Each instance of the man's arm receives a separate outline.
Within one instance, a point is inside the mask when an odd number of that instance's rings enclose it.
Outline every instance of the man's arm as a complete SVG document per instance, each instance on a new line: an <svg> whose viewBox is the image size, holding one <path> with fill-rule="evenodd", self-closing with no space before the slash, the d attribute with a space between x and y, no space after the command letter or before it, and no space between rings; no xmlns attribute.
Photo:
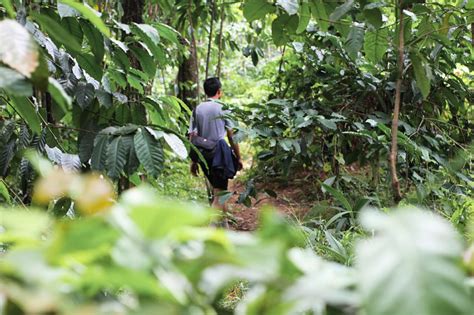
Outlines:
<svg viewBox="0 0 474 315"><path fill-rule="evenodd" d="M234 134L232 129L228 127L227 132L227 136L232 149L233 149L238 161L238 170L240 170L244 167L243 166L241 159L240 150L238 143L235 143L233 140L233 136Z"/></svg>

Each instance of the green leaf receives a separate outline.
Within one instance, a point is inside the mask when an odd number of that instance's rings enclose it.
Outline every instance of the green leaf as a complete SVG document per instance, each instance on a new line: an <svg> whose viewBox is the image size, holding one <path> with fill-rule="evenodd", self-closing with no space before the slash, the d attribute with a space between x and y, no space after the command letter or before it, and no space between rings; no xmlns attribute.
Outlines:
<svg viewBox="0 0 474 315"><path fill-rule="evenodd" d="M325 127L331 130L335 130L337 129L337 125L336 124L333 120L327 119L323 117L317 117L318 121Z"/></svg>
<svg viewBox="0 0 474 315"><path fill-rule="evenodd" d="M19 96L31 96L33 91L32 86L26 79L23 75L16 71L5 67L0 67L0 89L3 89L9 93Z"/></svg>
<svg viewBox="0 0 474 315"><path fill-rule="evenodd" d="M177 45L180 45L179 39L180 35L175 29L163 23L157 23L155 26L158 31L159 35L163 38Z"/></svg>
<svg viewBox="0 0 474 315"><path fill-rule="evenodd" d="M126 174L128 175L132 175L137 169L140 163L136 155L135 149L133 141L134 141L134 136L132 135L122 136L122 140L124 147L128 148L126 165L125 165L124 169Z"/></svg>
<svg viewBox="0 0 474 315"><path fill-rule="evenodd" d="M314 0L310 2L311 13L318 25L322 31L327 31L329 26L328 20L329 20L325 5L323 1L324 0Z"/></svg>
<svg viewBox="0 0 474 315"><path fill-rule="evenodd" d="M95 57L97 63L98 63L102 62L104 55L105 51L104 44L104 39L102 35L93 25L88 22L82 22L81 25L90 47L92 52Z"/></svg>
<svg viewBox="0 0 474 315"><path fill-rule="evenodd" d="M103 74L103 70L102 66L99 61L98 63L95 58L92 54L86 53L81 53L75 56L79 64L83 69L84 70L94 78L99 81L101 80Z"/></svg>
<svg viewBox="0 0 474 315"><path fill-rule="evenodd" d="M147 24L142 24L134 23L131 27L132 32L140 38L146 45L152 53L154 57L162 63L164 60L164 54L163 49L159 46L160 41L160 37L157 29Z"/></svg>
<svg viewBox="0 0 474 315"><path fill-rule="evenodd" d="M0 41L3 45L0 45L0 62L8 66L17 71L29 79L39 64L39 53L36 44L30 34L25 28L15 21L6 19L8 20L0 21Z"/></svg>
<svg viewBox="0 0 474 315"><path fill-rule="evenodd" d="M297 34L304 32L310 20L311 17L310 4L304 1L300 7L299 18L299 23L298 27L296 31Z"/></svg>
<svg viewBox="0 0 474 315"><path fill-rule="evenodd" d="M122 195L120 204L130 211L130 216L134 222L139 228L145 237L153 239L157 239L175 233L176 238L180 234L177 234L181 227L203 225L209 222L211 212L208 210L195 204L185 204L160 198L156 191L146 187L142 187L128 190Z"/></svg>
<svg viewBox="0 0 474 315"><path fill-rule="evenodd" d="M59 82L54 79L55 78L50 77L49 80L48 91L51 95L54 100L61 108L64 112L68 112L69 109L72 103L72 99L71 98L65 91Z"/></svg>
<svg viewBox="0 0 474 315"><path fill-rule="evenodd" d="M299 23L299 19L297 15L290 16L287 14L283 14L278 17L272 22L272 37L274 42L276 46L281 46L286 44L290 39L289 35L295 33Z"/></svg>
<svg viewBox="0 0 474 315"><path fill-rule="evenodd" d="M139 47L133 46L130 49L137 58L139 60L141 68L147 73L149 77L154 78L157 68L156 64L153 58L154 57L150 55L146 49L143 49Z"/></svg>
<svg viewBox="0 0 474 315"><path fill-rule="evenodd" d="M79 20L75 17L65 17L61 19L60 24L64 29L67 32L75 38L79 44L82 44L84 36L84 33L81 27Z"/></svg>
<svg viewBox="0 0 474 315"><path fill-rule="evenodd" d="M161 143L154 138L149 132L144 129L140 128L135 135L134 140L135 149L138 159L148 173L152 176L158 176L161 172L164 163L163 150Z"/></svg>
<svg viewBox="0 0 474 315"><path fill-rule="evenodd" d="M411 51L409 55L412 63L413 69L415 76L416 85L420 90L425 100L428 96L430 91L430 76L427 70L428 65L426 64L424 59L420 57L416 51Z"/></svg>
<svg viewBox="0 0 474 315"><path fill-rule="evenodd" d="M105 133L99 133L96 137L94 141L94 148L92 152L91 161L91 167L92 169L97 171L101 171L105 170L107 158L107 149L109 141L108 142L109 135Z"/></svg>
<svg viewBox="0 0 474 315"><path fill-rule="evenodd" d="M344 196L342 192L324 183L321 183L322 188L327 192L331 194L344 208L345 210L350 212L351 214L353 211L353 209L350 203L346 197Z"/></svg>
<svg viewBox="0 0 474 315"><path fill-rule="evenodd" d="M144 93L144 89L143 88L142 83L144 83L141 79L136 76L132 74L128 74L127 77L127 81L131 87L132 87L137 90L142 94Z"/></svg>
<svg viewBox="0 0 474 315"><path fill-rule="evenodd" d="M58 0L58 2L65 4L73 8L79 12L87 19L101 32L106 36L110 38L110 31L100 17L100 13L94 10L86 4L81 3L73 0Z"/></svg>
<svg viewBox="0 0 474 315"><path fill-rule="evenodd" d="M77 40L73 35L67 31L56 21L52 18L45 14L43 14L32 12L31 15L41 26L44 31L49 34L53 40L57 43L61 44L67 49L71 51L80 55L82 50L81 44Z"/></svg>
<svg viewBox="0 0 474 315"><path fill-rule="evenodd" d="M366 58L371 62L375 64L381 61L387 50L389 45L388 38L388 29L382 28L383 29L371 30L367 31L365 35L364 46L364 50Z"/></svg>
<svg viewBox="0 0 474 315"><path fill-rule="evenodd" d="M11 96L12 103L11 104L28 125L28 126L35 134L40 134L42 129L41 126L41 122L37 112L33 104L29 99L25 97L21 97Z"/></svg>
<svg viewBox="0 0 474 315"><path fill-rule="evenodd" d="M246 21L251 22L255 20L264 18L268 13L272 13L275 12L276 7L265 0L246 0L244 6L243 11L244 17L248 20Z"/></svg>
<svg viewBox="0 0 474 315"><path fill-rule="evenodd" d="M129 148L124 145L126 144L122 142L122 136L118 136L113 138L113 140L109 144L107 150L107 167L108 173L107 171L108 176L114 179L117 179L123 171L127 161L127 153L129 152ZM130 143L127 144L130 145Z"/></svg>
<svg viewBox="0 0 474 315"><path fill-rule="evenodd" d="M354 5L354 0L349 0L344 3L336 8L331 14L329 18L332 21L337 21L340 19L350 11Z"/></svg>
<svg viewBox="0 0 474 315"><path fill-rule="evenodd" d="M367 9L363 11L366 19L375 29L378 29L383 25L382 14L381 10L379 8L376 8L372 9Z"/></svg>
<svg viewBox="0 0 474 315"><path fill-rule="evenodd" d="M474 306L465 285L465 273L461 266L462 244L459 236L449 223L434 213L420 210L415 208L404 208L387 215L375 210L364 212L361 217L361 223L374 237L358 244L356 257L360 280L358 288L364 307L364 315L379 315L383 314L398 315L416 314L421 315L471 314Z"/></svg>
<svg viewBox="0 0 474 315"><path fill-rule="evenodd" d="M6 186L3 180L0 180L0 196L2 196L5 203L10 204L11 200L10 195Z"/></svg>
<svg viewBox="0 0 474 315"><path fill-rule="evenodd" d="M363 28L359 26L353 25L351 28L346 41L345 46L348 53L350 57L354 59L356 58L358 53L361 49L363 45L364 35L365 32Z"/></svg>
<svg viewBox="0 0 474 315"><path fill-rule="evenodd" d="M2 4L3 6L6 10L8 14L11 19L15 19L16 17L16 13L12 4L11 0L2 0Z"/></svg>

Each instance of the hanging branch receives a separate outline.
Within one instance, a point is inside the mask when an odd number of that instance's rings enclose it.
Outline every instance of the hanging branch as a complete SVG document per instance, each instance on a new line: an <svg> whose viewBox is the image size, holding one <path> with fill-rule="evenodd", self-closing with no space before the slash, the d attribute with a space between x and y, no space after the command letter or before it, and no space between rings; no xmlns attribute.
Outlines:
<svg viewBox="0 0 474 315"><path fill-rule="evenodd" d="M208 47L206 61L205 75L205 79L209 78L208 77L208 73L210 60L211 49L212 41L213 30L215 13L215 2L212 0L210 0L211 19L210 26L208 43Z"/></svg>
<svg viewBox="0 0 474 315"><path fill-rule="evenodd" d="M392 142L391 140L390 163L391 178L393 193L394 202L397 203L402 199L399 180L397 174L397 141L399 116L401 99L401 90L404 62L404 25L403 4L403 0L399 0L399 35L397 68L397 77L395 95L395 99L391 132Z"/></svg>
<svg viewBox="0 0 474 315"><path fill-rule="evenodd" d="M224 1L221 5L220 20L219 43L218 50L218 55L217 72L216 76L220 78L221 72L222 52L223 38L223 28L225 16L225 10Z"/></svg>

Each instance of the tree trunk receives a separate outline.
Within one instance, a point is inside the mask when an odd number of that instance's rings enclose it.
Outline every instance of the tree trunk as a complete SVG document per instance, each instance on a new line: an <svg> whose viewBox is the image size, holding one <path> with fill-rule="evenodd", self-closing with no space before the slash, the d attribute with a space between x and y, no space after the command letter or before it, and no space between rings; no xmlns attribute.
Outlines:
<svg viewBox="0 0 474 315"><path fill-rule="evenodd" d="M210 8L211 12L211 18L209 34L208 43L207 54L206 59L205 78L206 79L208 78L209 70L210 58L212 45L213 29L214 25L215 9L215 2L211 0Z"/></svg>
<svg viewBox="0 0 474 315"><path fill-rule="evenodd" d="M122 2L122 6L124 13L124 14L122 18L122 23L124 23L129 24L133 22L138 23L143 23L143 13L145 1L143 0L123 0Z"/></svg>
<svg viewBox="0 0 474 315"><path fill-rule="evenodd" d="M120 22L127 24L138 23L144 23L143 14L145 6L145 0L123 0L122 5L124 13ZM137 90L128 87L124 92L128 99L128 110L130 113L135 112L140 112L144 113L144 108L140 101L141 95ZM131 183L128 176L123 176L121 175L118 182L118 190L119 194L132 187ZM136 56L130 51L128 57L133 68L141 69L141 66ZM132 118L132 123L145 123L138 118ZM137 117L141 115L130 115L133 117ZM142 115L145 120L146 120L146 116Z"/></svg>
<svg viewBox="0 0 474 315"><path fill-rule="evenodd" d="M221 69L222 55L223 35L223 30L225 15L225 8L224 3L223 1L221 5L220 24L218 53L218 59L216 76L219 77L221 76Z"/></svg>
<svg viewBox="0 0 474 315"><path fill-rule="evenodd" d="M397 70L397 77L395 95L395 100L393 114L391 133L392 140L391 141L390 162L391 180L394 200L396 204L401 200L402 196L401 197L400 185L397 173L397 158L398 152L397 145L397 140L399 116L401 99L401 89L404 64L404 25L403 4L402 0L400 0L398 4L399 16L399 34Z"/></svg>
<svg viewBox="0 0 474 315"><path fill-rule="evenodd" d="M190 0L187 14L188 18L190 38L190 42L187 42L183 37L181 40L183 44L187 45L190 51L189 57L181 62L178 73L177 80L179 92L178 93L178 97L184 101L189 107L195 107L199 101L199 69L196 42L191 11L192 6L192 2Z"/></svg>

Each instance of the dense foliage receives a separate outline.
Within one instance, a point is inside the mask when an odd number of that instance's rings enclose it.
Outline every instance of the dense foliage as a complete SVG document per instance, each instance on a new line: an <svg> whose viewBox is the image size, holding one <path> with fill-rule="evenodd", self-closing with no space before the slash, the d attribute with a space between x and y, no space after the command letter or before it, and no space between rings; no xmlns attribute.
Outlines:
<svg viewBox="0 0 474 315"><path fill-rule="evenodd" d="M474 201L473 197L474 7L473 0L411 1L246 0L241 2L166 0L61 0L55 1L5 0L0 3L0 293L0 314L246 314L471 315L474 308ZM268 209L261 211L260 228L254 233L237 232L208 226L219 215L204 205L206 188L189 177L186 158L193 147L185 137L191 109L203 98L200 83L205 77L221 75L232 119L240 121L235 137L244 152L254 156L243 193L236 200L250 207L261 191L276 197L268 183L289 183L301 174L300 185L313 192L305 197L314 206L294 221ZM234 196L233 190L219 195L221 202ZM169 196L187 200L174 201Z"/></svg>
<svg viewBox="0 0 474 315"><path fill-rule="evenodd" d="M75 219L55 219L41 210L1 209L4 232L0 237L9 251L0 265L1 289L6 298L4 308L7 314L80 314L84 312L96 314L182 314L223 314L227 311L217 302L228 287L237 281L246 281L247 292L236 308L237 314L298 314L305 311L314 314L427 314L472 314L474 287L461 266L462 241L450 224L437 216L415 208L400 209L389 215L373 210L364 212L360 222L373 235L358 242L356 263L353 268L324 260L309 249L304 249L304 233L268 209L263 215L262 227L255 235L243 234L202 226L211 220L212 212L202 207L170 201L157 195L147 187L131 190L124 193L110 211L102 211L110 201L112 188L108 182L97 177L82 177L54 170L43 163L40 167L45 176L35 189L34 199L41 203L65 195L71 197L80 207L82 216ZM474 258L472 254L464 260L467 270L474 272ZM80 192L92 186L99 192L92 196ZM51 181L64 183L57 189L51 189Z"/></svg>

